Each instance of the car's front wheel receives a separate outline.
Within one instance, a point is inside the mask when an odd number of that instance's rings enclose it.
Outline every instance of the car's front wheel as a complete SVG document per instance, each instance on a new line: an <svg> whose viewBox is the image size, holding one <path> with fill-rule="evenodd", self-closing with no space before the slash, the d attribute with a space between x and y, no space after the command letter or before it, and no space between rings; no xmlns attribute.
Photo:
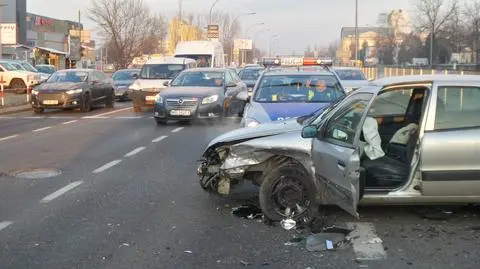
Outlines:
<svg viewBox="0 0 480 269"><path fill-rule="evenodd" d="M84 95L80 109L80 111L85 113L90 111L91 110L92 102L90 94L89 95L88 93Z"/></svg>
<svg viewBox="0 0 480 269"><path fill-rule="evenodd" d="M316 190L314 184L301 165L293 163L283 165L272 170L264 177L260 187L259 198L260 205L263 212L266 217L274 221L278 221L289 218L296 220L306 217L313 217L314 210L316 210L315 191Z"/></svg>

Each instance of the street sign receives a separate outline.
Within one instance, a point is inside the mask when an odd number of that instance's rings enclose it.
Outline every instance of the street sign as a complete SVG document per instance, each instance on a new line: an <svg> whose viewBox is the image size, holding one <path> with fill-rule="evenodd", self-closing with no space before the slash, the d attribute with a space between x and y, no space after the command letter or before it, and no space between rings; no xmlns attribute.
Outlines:
<svg viewBox="0 0 480 269"><path fill-rule="evenodd" d="M207 28L207 38L219 38L219 25L208 25Z"/></svg>

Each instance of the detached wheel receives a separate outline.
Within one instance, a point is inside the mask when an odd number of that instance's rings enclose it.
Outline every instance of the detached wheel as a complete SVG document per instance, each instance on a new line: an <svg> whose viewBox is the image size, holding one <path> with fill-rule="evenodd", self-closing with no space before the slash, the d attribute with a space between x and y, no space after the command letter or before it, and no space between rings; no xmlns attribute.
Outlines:
<svg viewBox="0 0 480 269"><path fill-rule="evenodd" d="M17 94L22 94L27 92L27 87L23 80L19 79L13 79L10 84L10 88Z"/></svg>
<svg viewBox="0 0 480 269"><path fill-rule="evenodd" d="M114 106L114 104L115 96L113 91L111 91L111 93L106 96L105 106L108 108L113 108Z"/></svg>
<svg viewBox="0 0 480 269"><path fill-rule="evenodd" d="M44 112L44 109L42 108L35 108L33 109L35 114L40 114Z"/></svg>
<svg viewBox="0 0 480 269"><path fill-rule="evenodd" d="M290 217L296 220L305 217L312 217L316 207L315 196L316 189L312 181L308 175L299 164L287 164L276 168L266 175L261 183L259 195L259 200L261 208L266 217L274 221L278 221Z"/></svg>
<svg viewBox="0 0 480 269"><path fill-rule="evenodd" d="M91 111L92 102L90 94L85 94L81 104L80 111L84 113Z"/></svg>

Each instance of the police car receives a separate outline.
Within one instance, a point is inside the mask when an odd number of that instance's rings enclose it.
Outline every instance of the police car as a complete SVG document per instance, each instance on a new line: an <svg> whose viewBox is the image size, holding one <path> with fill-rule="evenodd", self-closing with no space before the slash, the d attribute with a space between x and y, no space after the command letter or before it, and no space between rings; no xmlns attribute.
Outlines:
<svg viewBox="0 0 480 269"><path fill-rule="evenodd" d="M327 65L332 63L326 63L322 60L307 58L301 58L302 65L292 66L282 66L282 61L278 59L267 59L263 61L264 66L268 66L259 78L251 96L243 92L236 97L247 102L241 124L242 127L254 127L262 123L289 119L294 118L312 113L326 107L331 103L346 96L346 91L342 86L337 76ZM316 66L324 68L312 68Z"/></svg>

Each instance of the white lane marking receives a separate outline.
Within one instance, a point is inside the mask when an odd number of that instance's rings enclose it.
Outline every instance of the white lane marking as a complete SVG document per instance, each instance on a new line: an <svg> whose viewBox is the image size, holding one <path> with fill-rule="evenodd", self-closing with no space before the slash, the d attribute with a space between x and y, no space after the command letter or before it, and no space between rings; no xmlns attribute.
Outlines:
<svg viewBox="0 0 480 269"><path fill-rule="evenodd" d="M179 127L175 129L170 132L174 133L178 132L184 129L184 127Z"/></svg>
<svg viewBox="0 0 480 269"><path fill-rule="evenodd" d="M111 117L108 116L86 116L82 117L82 119L107 119Z"/></svg>
<svg viewBox="0 0 480 269"><path fill-rule="evenodd" d="M78 118L75 116L50 116L47 118L52 119L67 119Z"/></svg>
<svg viewBox="0 0 480 269"><path fill-rule="evenodd" d="M11 221L2 221L4 222L0 222L0 231L6 228L12 224L14 223Z"/></svg>
<svg viewBox="0 0 480 269"><path fill-rule="evenodd" d="M156 143L161 141L167 138L169 136L161 136L151 141L154 143Z"/></svg>
<svg viewBox="0 0 480 269"><path fill-rule="evenodd" d="M31 116L27 117L24 117L24 119L42 119L46 117L44 116Z"/></svg>
<svg viewBox="0 0 480 269"><path fill-rule="evenodd" d="M122 161L120 160L115 160L113 161L112 161L94 170L93 169L93 173L100 173L120 163Z"/></svg>
<svg viewBox="0 0 480 269"><path fill-rule="evenodd" d="M148 117L151 119L154 119L154 117L152 116Z"/></svg>
<svg viewBox="0 0 480 269"><path fill-rule="evenodd" d="M38 132L50 129L51 128L53 127L49 126L46 126L48 127L45 127L33 130L32 132Z"/></svg>
<svg viewBox="0 0 480 269"><path fill-rule="evenodd" d="M17 134L9 136L1 138L0 137L0 141L3 141L14 138L20 136Z"/></svg>
<svg viewBox="0 0 480 269"><path fill-rule="evenodd" d="M48 195L42 199L41 200L40 202L43 203L47 203L59 197L69 191L77 187L83 183L83 181L75 181Z"/></svg>
<svg viewBox="0 0 480 269"><path fill-rule="evenodd" d="M139 116L118 116L113 118L120 119L140 119L145 117Z"/></svg>
<svg viewBox="0 0 480 269"><path fill-rule="evenodd" d="M79 120L72 120L70 121L64 122L61 124L65 125L77 122Z"/></svg>
<svg viewBox="0 0 480 269"><path fill-rule="evenodd" d="M383 246L382 241L376 234L375 229L373 223L361 222L357 222L353 223L347 223L348 227L353 230L349 235L352 240L353 248L356 254L356 258L360 260L377 260L386 259L387 255L385 251Z"/></svg>
<svg viewBox="0 0 480 269"><path fill-rule="evenodd" d="M129 157L133 156L137 154L147 148L143 146L141 147L139 147L135 149L124 155L124 157Z"/></svg>
<svg viewBox="0 0 480 269"><path fill-rule="evenodd" d="M13 119L16 117L6 116L0 116L0 119Z"/></svg>
<svg viewBox="0 0 480 269"><path fill-rule="evenodd" d="M104 116L112 114L123 111L132 109L131 105L130 107L128 107L112 111L108 112L95 115L96 116Z"/></svg>

